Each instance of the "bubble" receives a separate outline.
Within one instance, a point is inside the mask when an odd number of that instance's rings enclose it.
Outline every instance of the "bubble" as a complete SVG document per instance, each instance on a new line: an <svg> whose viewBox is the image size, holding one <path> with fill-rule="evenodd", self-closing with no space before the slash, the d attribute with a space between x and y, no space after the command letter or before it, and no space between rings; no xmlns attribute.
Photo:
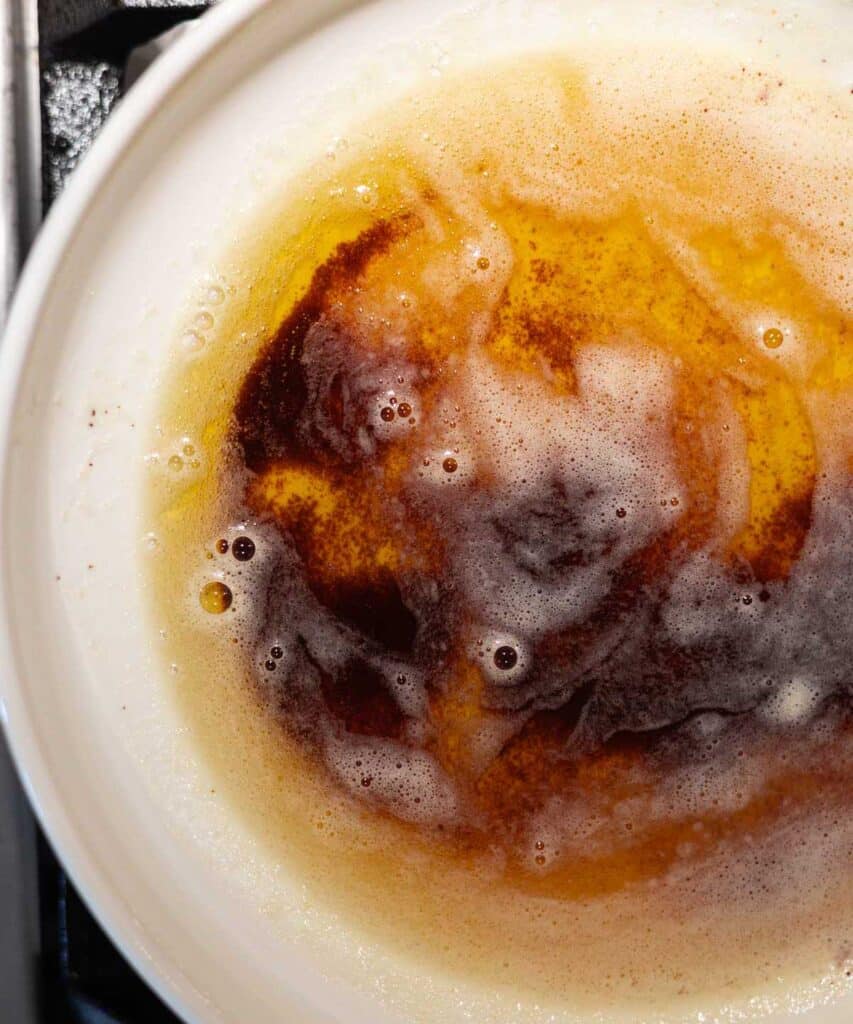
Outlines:
<svg viewBox="0 0 853 1024"><path fill-rule="evenodd" d="M451 456L447 456L442 463L442 467L445 472L449 474L455 473L458 468L458 463L456 459Z"/></svg>
<svg viewBox="0 0 853 1024"><path fill-rule="evenodd" d="M334 136L326 150L326 155L328 159L332 160L336 159L338 151L345 150L349 144L347 138L340 136Z"/></svg>
<svg viewBox="0 0 853 1024"><path fill-rule="evenodd" d="M502 671L508 671L516 666L518 659L518 654L514 647L507 645L502 645L495 651L493 659L496 667Z"/></svg>
<svg viewBox="0 0 853 1024"><path fill-rule="evenodd" d="M494 632L478 639L471 650L487 679L496 686L508 689L521 682L527 675L530 663L527 647L518 637L502 632Z"/></svg>
<svg viewBox="0 0 853 1024"><path fill-rule="evenodd" d="M402 401L399 406L397 412L400 417L405 419L410 417L412 413L412 406L408 402Z"/></svg>
<svg viewBox="0 0 853 1024"><path fill-rule="evenodd" d="M225 299L225 293L222 287L217 285L213 285L208 288L205 296L207 303L214 306L222 304Z"/></svg>
<svg viewBox="0 0 853 1024"><path fill-rule="evenodd" d="M225 584L218 580L207 582L202 588L199 597L199 602L203 610L211 614L222 614L230 608L233 600L232 590Z"/></svg>
<svg viewBox="0 0 853 1024"><path fill-rule="evenodd" d="M212 314L206 311L200 311L194 318L194 325L201 331L209 331L214 325L214 318Z"/></svg>
<svg viewBox="0 0 853 1024"><path fill-rule="evenodd" d="M148 532L143 539L143 544L148 551L156 551L159 547L159 540L157 536L154 532Z"/></svg>
<svg viewBox="0 0 853 1024"><path fill-rule="evenodd" d="M378 200L375 187L365 183L355 186L354 191L362 203L369 206L374 206Z"/></svg>
<svg viewBox="0 0 853 1024"><path fill-rule="evenodd" d="M180 455L174 454L168 459L167 466L174 472L180 472L183 468L184 462Z"/></svg>
<svg viewBox="0 0 853 1024"><path fill-rule="evenodd" d="M232 552L234 556L238 561L245 562L250 561L254 556L256 549L254 541L248 536L242 534L235 538L232 544Z"/></svg>
<svg viewBox="0 0 853 1024"><path fill-rule="evenodd" d="M196 353L202 350L205 344L204 338L195 330L186 330L181 339L183 348L188 352L192 353Z"/></svg>
<svg viewBox="0 0 853 1024"><path fill-rule="evenodd" d="M394 409L390 406L386 406L381 409L380 415L381 419L385 422L390 422L394 420L395 414Z"/></svg>
<svg viewBox="0 0 853 1024"><path fill-rule="evenodd" d="M782 331L774 327L766 330L763 335L763 344L769 349L777 349L782 345L784 338Z"/></svg>
<svg viewBox="0 0 853 1024"><path fill-rule="evenodd" d="M216 549L218 553L223 555L227 553L229 549L229 542L224 538L220 538L216 543Z"/></svg>
<svg viewBox="0 0 853 1024"><path fill-rule="evenodd" d="M490 261L488 257L484 256L477 257L476 264L479 270L485 270L489 269L490 265Z"/></svg>

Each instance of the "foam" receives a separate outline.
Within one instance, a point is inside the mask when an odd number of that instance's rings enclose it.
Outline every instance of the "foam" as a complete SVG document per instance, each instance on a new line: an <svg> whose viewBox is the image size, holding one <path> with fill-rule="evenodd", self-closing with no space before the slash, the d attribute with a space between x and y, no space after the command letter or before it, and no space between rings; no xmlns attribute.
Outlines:
<svg viewBox="0 0 853 1024"><path fill-rule="evenodd" d="M808 720L818 709L825 695L825 688L805 678L797 677L781 685L765 702L762 707L762 713L775 723L782 725L796 725Z"/></svg>
<svg viewBox="0 0 853 1024"><path fill-rule="evenodd" d="M229 520L270 539L251 572L202 561L188 588L194 624L237 640L272 717L297 750L311 752L304 776L343 799L334 828L356 822L340 860L366 844L376 855L416 848L419 865L435 862L450 921L489 964L500 940L467 928L479 913L464 891L488 878L480 903L521 909L506 932L533 938L525 947L538 991L568 991L566 963L541 947L564 948L577 917L548 933L541 904L597 904L603 916L584 938L594 953L597 991L630 991L629 981L602 981L614 956L660 982L678 961L695 986L712 985L698 962L722 945L726 971L767 975L767 924L796 922L837 958L844 930L808 916L843 879L851 845L843 786L849 780L851 514L844 352L829 341L850 292L837 259L848 244L837 186L850 162L849 142L829 114L812 134L814 96L794 83L765 101L757 66L720 76L717 58L665 50L637 65L603 49L571 66L547 58L507 74L436 87L388 116L383 128L395 144L336 147L335 174L315 190L326 220L302 244L318 261L379 217L404 226L353 280L333 285L296 361L309 398L287 420L289 435L251 468L260 476L292 458L313 471L311 501L225 508ZM766 572L754 549L768 522L755 517L755 497L779 471L781 425L753 402L763 392L808 429L793 441L815 447L795 468L805 480L816 463L808 529L789 566L782 554ZM588 287L601 268L583 254L600 231L606 259L625 251L654 264L663 295L682 287L690 316L622 325L617 314L596 321ZM226 629L197 610L197 584L212 571L236 592ZM375 599L379 627L402 603L418 622L413 641L394 649L360 614ZM535 322L514 333L519 310L538 303L548 325L570 311L564 351ZM517 286L547 254L571 279ZM554 764L566 777L549 791L523 785ZM667 915L692 919L695 964ZM345 560L351 511L364 530L357 559ZM448 882L458 850L483 856L475 868ZM391 880L358 873L352 875L380 900ZM511 669L498 669L493 653L503 645L517 652ZM316 525L318 493L339 504ZM618 265L600 293L602 305L619 286ZM655 945L647 920L676 941ZM762 341L771 326L784 336L775 350ZM329 224L362 225L339 238ZM283 651L273 671L265 667L273 647ZM552 746L532 745L538 728ZM784 971L797 959L794 937ZM756 443L777 438L756 458Z"/></svg>
<svg viewBox="0 0 853 1024"><path fill-rule="evenodd" d="M453 132L470 116L463 97L441 144L406 138L414 155L401 192L409 208L374 256L359 255L358 285L350 290L342 264L310 303L315 320L292 349L273 346L263 355L265 380L292 373L305 398L251 441L258 469L293 451L347 477L323 479L322 487L348 494L366 464L381 501L370 514L388 518L375 542L381 551L403 544L416 522L430 524L448 584L407 565L417 554L390 554L401 599L418 622L413 649L393 653L364 628L356 610L339 617L326 580L301 580L302 533L277 538L279 567L265 598L239 597L231 615L237 638L255 653L261 676L285 719L292 714L320 745L334 775L361 799L351 766L365 753L360 710L328 739L329 680L354 671L368 674L378 702L392 701L385 726L416 746L433 747L434 691L451 688L458 645L484 685L479 708L507 716L467 730L465 763L479 774L527 727L532 713L565 707L575 694L585 694L566 747L588 755L621 734L673 733L650 741L652 751L714 739L666 798L630 812L647 824L745 807L768 779L732 763L721 737L735 733L758 750L763 740L755 721L770 729L805 718L844 688L837 666L849 654L842 638L819 652L808 638L818 634L824 605L815 602L809 551L827 551L825 517L847 508L837 478L824 478L802 558L782 583L727 563L724 552L757 529L752 496L762 484L752 448L765 421L749 421L749 395L778 386L777 370L803 390L813 361L794 313L760 304L727 277L719 255L740 244L748 261L763 227L754 218L777 193L767 168L760 182L736 183L713 212L702 180L682 180L666 198L641 162L627 167L600 127L623 124L626 100L587 94L579 111L566 106L559 64L538 79L539 120L551 145L538 156L491 141L479 157L480 177L469 173L474 138L488 137L491 112L483 111L474 137ZM558 277L574 258L593 276L601 271L583 255L595 229L606 260L623 258L619 231L634 232L645 259L660 260L663 283L706 333L690 340L695 323L637 318L619 327L619 308L587 337L584 319L560 327L561 306L586 301ZM411 822L414 811L396 776L385 771L389 740L375 755L378 785L366 798ZM648 571L631 604L581 642L571 638L613 598L614 579ZM463 783L425 752L415 772L439 772L458 826L475 820ZM358 171L355 185L335 189L381 215L386 187ZM525 93L519 89L503 95L505 132L527 140ZM828 666L806 694L790 682L799 649ZM692 378L705 372L690 346L705 342L712 361L704 392L686 412ZM497 669L492 653L503 644L516 651L512 669ZM655 110L636 136L664 128L667 111ZM525 256L526 210L542 221ZM762 340L770 323L782 333L782 345L770 351ZM694 244L684 229L698 222L712 243ZM594 812L601 823L628 812L620 804ZM238 589L262 591L253 578L228 575ZM730 217L746 223L743 238L731 235ZM674 674L670 644L687 661ZM281 646L284 656L269 669L269 650ZM538 291L523 292L525 276L539 279ZM582 151L585 159L566 165L564 154ZM382 464L386 449L400 453L397 462ZM654 620L662 626L661 642L649 635ZM548 346L565 329L564 350ZM258 620L265 623L261 640L250 635ZM335 533L336 510L321 528ZM440 639L430 647L422 638L432 629ZM663 561L639 568L660 549ZM565 222L567 242L550 225Z"/></svg>
<svg viewBox="0 0 853 1024"><path fill-rule="evenodd" d="M334 775L356 796L384 806L403 819L421 824L435 825L455 821L458 811L454 786L433 757L398 743L364 740L345 742L330 738L325 747L326 761Z"/></svg>
<svg viewBox="0 0 853 1024"><path fill-rule="evenodd" d="M460 511L454 535L454 568L469 605L493 632L520 630L535 637L582 619L605 593L612 570L656 532L678 519L683 507L668 503L682 492L659 430L648 439L646 460L637 449L637 438L646 433L644 419L666 408L665 373L652 360L618 351L613 365L605 365L601 352L582 353L577 368L578 398L555 398L537 383L502 376L475 352L466 364L456 405L476 444L458 442L466 469L476 451L497 481L484 501L474 497ZM518 561L494 555L504 546L495 529L527 513L547 487L560 487L576 498L574 536L584 546L584 566L566 580L546 582L543 558L554 557L553 538L520 535L515 543L517 559L533 573L528 577L518 571ZM627 374L632 384L619 409L614 408L613 397ZM581 498L581 491L595 489L595 498ZM547 521L541 528L552 531L557 524ZM492 514L484 517L485 504Z"/></svg>

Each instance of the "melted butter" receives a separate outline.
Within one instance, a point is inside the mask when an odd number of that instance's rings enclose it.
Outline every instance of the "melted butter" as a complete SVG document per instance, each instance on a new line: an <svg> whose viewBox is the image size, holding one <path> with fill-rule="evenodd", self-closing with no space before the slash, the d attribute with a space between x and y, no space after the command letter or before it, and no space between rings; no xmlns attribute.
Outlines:
<svg viewBox="0 0 853 1024"><path fill-rule="evenodd" d="M654 499L673 511L672 526L631 565L634 576L654 581L678 552L712 550L719 564L742 578L756 607L761 587L786 585L811 534L816 490L829 473L834 494L848 488L853 449L833 433L826 402L849 398L851 352L844 304L809 269L825 258L813 229L799 228L794 209L783 226L798 233L797 259L765 207L778 199L766 166L737 162L743 145L720 131L717 138L692 114L618 140L607 134L583 77L547 61L519 75L518 95L533 82L547 97L544 130L531 132L524 103L502 104L513 83L496 92L469 139L460 133L473 116L465 106L445 128L448 148L429 153L400 120L389 122L394 143L366 150L335 175L318 172L254 234L228 271L233 297L219 324L217 342L178 370L163 407L170 432L200 438L205 452L221 452L189 486L159 481L152 492L152 515L171 557L156 584L158 614L165 617L188 679L180 698L209 760L259 835L353 921L368 929L377 905L395 908L380 937L456 971L577 1005L597 1005L603 993L636 1008L751 990L774 975L818 974L843 944L845 908L833 896L845 855L828 842L819 885L797 886L796 861L775 868L773 893L755 884L778 846L752 860L737 845L744 834L802 838L842 804L849 786L848 764L811 756L787 766L763 749L755 755L763 779L732 809L660 813L667 782L631 741L567 764L558 755L575 720L546 709L504 736L504 715L488 705L485 677L468 649L455 649L446 684L430 693L428 750L496 828L519 823L519 808L542 809L543 795L598 794L598 815L613 823L628 805L638 817L558 858L548 821L520 847L484 844L472 827L446 843L384 806L364 809L331 778L320 754L282 731L248 679L254 652L197 625L183 595L200 538L214 537L236 510L273 522L298 541L314 594L330 602L343 584L357 593L384 593L401 571L435 572L450 545L434 516L388 514L393 500L452 458L452 483L500 492L505 465L494 456L489 423L457 452L471 347L485 359L484 382L505 381L541 402L524 428L545 433L560 402L589 402L589 351L618 354L628 376L597 398L593 418L603 430L633 386L669 394L644 412L653 449L666 434L676 474ZM260 455L249 477L235 471L233 414L264 351L290 346L301 322L322 310L349 327L354 358L399 354L400 373L383 373L376 413L408 402L416 424L395 420L368 473L357 474L295 454ZM211 694L203 667L215 656L226 684ZM398 737L400 719L375 692L376 713ZM722 210L708 203L729 182L732 165L740 176ZM483 760L482 736L499 736L502 756ZM782 345L764 343L766 325L787 324ZM363 728L360 708L340 707L354 734ZM558 140L535 149L533 171L521 158L542 134ZM616 175L623 184L616 195L596 187ZM692 921L673 920L672 907L691 907ZM724 154L714 167L702 155L709 145ZM808 816L818 795L825 799L813 823ZM488 130L501 123L507 143Z"/></svg>

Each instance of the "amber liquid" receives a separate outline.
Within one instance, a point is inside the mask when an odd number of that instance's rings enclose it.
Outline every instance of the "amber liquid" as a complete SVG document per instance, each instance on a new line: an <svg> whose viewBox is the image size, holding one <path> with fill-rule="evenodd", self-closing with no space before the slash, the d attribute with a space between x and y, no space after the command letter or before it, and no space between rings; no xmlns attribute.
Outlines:
<svg viewBox="0 0 853 1024"><path fill-rule="evenodd" d="M571 999L703 998L708 991L732 993L800 963L841 963L846 941L838 890L849 877L850 695L851 444L837 429L837 410L850 400L849 320L821 271L821 240L792 226L798 245L781 238L772 175L753 163L739 165L735 141L689 120L633 131L630 148L600 131L584 90L569 70L545 61L519 84L554 94L548 145L535 150L540 180L531 186L518 153L534 144L522 109L494 107L516 149L457 138L437 156L397 124L389 144L359 155L330 179L321 173L236 263L239 289L210 349L184 368L166 407L172 435L198 438L209 458L200 474L158 483L152 509L173 557L157 596L189 678L184 701L203 745L271 845L286 840L287 855L362 924L379 905L393 908L379 933L465 973ZM732 160L739 171L722 212L709 203ZM452 941L438 941L448 897L456 908ZM203 680L213 663L226 679L214 698ZM625 182L615 195L596 188L618 171ZM702 146L722 154L713 167L700 164ZM703 949L731 948L710 967ZM583 964L571 952L579 934L587 945ZM810 874L801 869L802 845L811 844ZM617 947L622 973L607 968Z"/></svg>

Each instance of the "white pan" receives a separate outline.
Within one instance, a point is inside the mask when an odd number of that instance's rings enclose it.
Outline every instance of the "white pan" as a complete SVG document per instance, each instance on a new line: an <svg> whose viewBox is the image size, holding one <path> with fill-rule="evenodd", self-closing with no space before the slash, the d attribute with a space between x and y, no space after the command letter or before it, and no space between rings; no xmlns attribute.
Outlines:
<svg viewBox="0 0 853 1024"><path fill-rule="evenodd" d="M187 1022L359 1021L513 1021L519 1018L513 993L480 993L453 979L424 978L417 964L397 959L306 899L298 880L268 858L210 792L215 786L177 714L147 632L139 562L144 555L139 513L145 431L168 349L198 288L216 287L217 256L234 236L234 225L250 215L304 162L320 155L344 127L452 59L457 65L514 45L489 17L450 50L436 24L459 0L381 2L359 7L333 0L233 0L212 11L146 74L115 113L47 222L23 276L0 355L0 449L2 453L0 621L0 696L8 740L33 806L72 879L108 932L141 975ZM581 40L611 22L630 30L637 4L583 4L556 4ZM753 32L771 5L728 5L729 21L717 12L714 31ZM853 1001L811 1009L808 1024L842 1024L853 1019ZM809 32L825 34L830 57L844 44L832 38L831 23L814 15ZM794 1018L787 1009L773 1014L774 1024ZM654 22L656 5L648 5L643 21ZM779 46L792 44L780 28Z"/></svg>

